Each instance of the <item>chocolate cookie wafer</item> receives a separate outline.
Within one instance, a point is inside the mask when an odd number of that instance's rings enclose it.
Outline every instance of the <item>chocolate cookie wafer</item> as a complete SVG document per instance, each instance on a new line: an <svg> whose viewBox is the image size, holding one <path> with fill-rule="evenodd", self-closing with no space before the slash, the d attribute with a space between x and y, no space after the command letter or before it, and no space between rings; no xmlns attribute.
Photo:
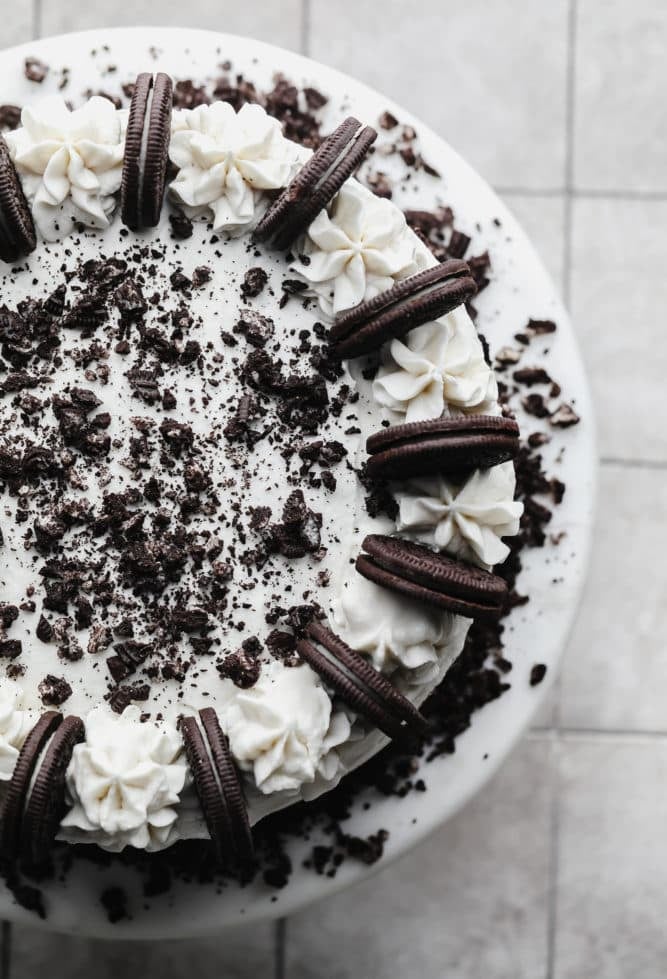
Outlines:
<svg viewBox="0 0 667 979"><path fill-rule="evenodd" d="M365 658L319 622L315 620L307 628L308 637L297 642L297 652L339 696L343 702L368 720L391 738L402 738L408 732L424 733L429 724L413 704L406 698L380 673L371 666Z"/></svg>
<svg viewBox="0 0 667 979"><path fill-rule="evenodd" d="M325 139L307 163L300 169L291 182L267 210L254 232L253 236L256 241L271 241L274 247L285 250L305 231L317 216L329 203L344 183L359 167L377 136L376 130L363 125L353 117L347 117L332 134Z"/></svg>
<svg viewBox="0 0 667 979"><path fill-rule="evenodd" d="M15 862L19 853L19 842L24 808L30 785L39 757L47 742L63 721L62 715L55 711L48 711L41 716L28 735L19 753L12 777L9 783L0 815L0 861L6 865Z"/></svg>
<svg viewBox="0 0 667 979"><path fill-rule="evenodd" d="M200 715L206 738L202 735L197 718L190 716L181 717L179 723L187 756L193 775L195 787L210 836L221 864L242 864L252 858L252 841L245 804L239 779L230 755L226 740L217 720L212 718L209 709L205 709Z"/></svg>
<svg viewBox="0 0 667 979"><path fill-rule="evenodd" d="M368 535L361 544L365 554L359 555L356 562L356 570L368 579L381 586L465 617L483 620L494 620L501 614L507 600L507 584L502 578L466 562L452 559L421 544L383 535Z"/></svg>
<svg viewBox="0 0 667 979"><path fill-rule="evenodd" d="M468 265L462 260L452 258L399 281L379 295L337 316L329 334L333 353L340 358L350 358L363 355L378 349L389 340L402 337L414 328L446 314L470 299L476 293L476 286Z"/></svg>
<svg viewBox="0 0 667 979"><path fill-rule="evenodd" d="M171 78L163 73L140 73L135 84L129 114L125 145L121 189L121 212L123 222L133 230L156 226L159 221L165 189L171 128L172 97L173 89Z"/></svg>
<svg viewBox="0 0 667 979"><path fill-rule="evenodd" d="M11 157L5 139L0 135L0 259L6 262L15 262L22 256L34 250L36 246L36 235L31 210L22 188L21 182Z"/></svg>
<svg viewBox="0 0 667 979"><path fill-rule="evenodd" d="M65 776L75 745L84 739L84 723L79 717L69 716L64 719L51 739L40 763L23 817L20 832L20 845L21 859L26 867L35 868L42 866L47 859L66 807L65 798Z"/></svg>
<svg viewBox="0 0 667 979"><path fill-rule="evenodd" d="M502 416L470 415L462 417L430 419L385 428L369 437L366 446L368 452L367 471L371 477L398 480L437 474L463 475L479 468L489 468L514 458L519 451L519 427L514 419Z"/></svg>
<svg viewBox="0 0 667 979"><path fill-rule="evenodd" d="M254 852L252 833L249 821L247 808L240 779L229 748L228 740L220 726L217 714L213 708L203 708L199 714L219 781L231 830L231 850L239 863L247 863L253 858Z"/></svg>

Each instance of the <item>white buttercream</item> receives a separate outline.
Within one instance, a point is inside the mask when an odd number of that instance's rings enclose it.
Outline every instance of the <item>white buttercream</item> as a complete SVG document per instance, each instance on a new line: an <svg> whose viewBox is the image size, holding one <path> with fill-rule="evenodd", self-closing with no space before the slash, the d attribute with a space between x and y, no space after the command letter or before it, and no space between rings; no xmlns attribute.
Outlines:
<svg viewBox="0 0 667 979"><path fill-rule="evenodd" d="M377 197L355 179L350 179L343 186L328 209L323 210L309 227L303 246L299 251L307 257L307 263L299 262L295 269L309 284L309 292L317 297L324 312L331 316L374 296L392 286L396 280L414 273L423 266L417 246L418 240L407 225L402 211L390 201Z"/></svg>
<svg viewBox="0 0 667 979"><path fill-rule="evenodd" d="M100 230L107 227L116 204L116 194L121 184L126 112L117 110L108 99L98 96L91 97L80 109L70 110L61 96L50 95L24 108L21 115L22 126L5 136L40 234L47 240L56 240L71 232L74 221Z"/></svg>
<svg viewBox="0 0 667 979"><path fill-rule="evenodd" d="M254 223L262 191L283 188L310 152L284 137L279 122L258 105L246 103L237 114L227 102L219 102L189 110L176 110L173 115L170 158L180 171L170 186L171 194L184 208L190 216L204 215L211 218L216 231L240 232Z"/></svg>
<svg viewBox="0 0 667 979"><path fill-rule="evenodd" d="M411 682L428 683L437 671L440 650L447 641L452 617L405 597L398 597L393 593L371 582L354 572L346 580L335 608L333 619L334 630L355 650L368 655L376 669L389 674L402 667L413 674Z"/></svg>
<svg viewBox="0 0 667 979"><path fill-rule="evenodd" d="M252 770L257 787L264 793L296 790L304 783L312 782L320 771L327 778L333 778L337 767L334 748L346 740L351 729L344 713L332 714L331 700L314 672L307 665L287 668L276 660L263 665L259 679L252 687L239 691L229 680L225 682L221 700L228 700L220 712L221 723L229 739L231 751L243 769Z"/></svg>
<svg viewBox="0 0 667 979"><path fill-rule="evenodd" d="M457 310L445 317L412 330L403 340L392 340L387 361L381 367L373 385L373 395L378 402L404 417L405 421L409 422L438 417L450 407L463 410L485 411L497 399L497 386L493 372L484 359L482 347L471 320L466 312Z"/></svg>
<svg viewBox="0 0 667 979"><path fill-rule="evenodd" d="M406 483L396 495L399 508L396 531L459 557L490 567L504 560L510 549L500 538L517 534L523 506L519 501L514 501L515 475L513 463L509 462L484 470L477 470L461 485L441 477L426 478Z"/></svg>
<svg viewBox="0 0 667 979"><path fill-rule="evenodd" d="M33 713L22 708L23 692L21 687L16 682L3 677L0 681L0 780L8 781L12 776L18 755L27 735L37 719Z"/></svg>
<svg viewBox="0 0 667 979"><path fill-rule="evenodd" d="M385 738L333 702L309 666L287 668L274 661L264 665L257 686L244 691L214 676L208 689L239 764L247 773L250 816L323 791L380 747ZM173 720L182 703L161 688L150 695L166 719L161 727L139 721L139 709L131 706L120 718L100 706L87 717L87 742L76 747L67 777L73 807L64 820L62 836L118 850L129 844L151 850L170 845L179 835L175 811L181 796L196 815L196 833L207 833L191 784L183 791L188 771ZM265 190L283 187L310 152L284 139L277 123L255 105L237 113L226 105L174 113L171 155L181 169L171 191L189 214L204 214L229 233L251 227L267 201ZM58 112L46 112L45 100L24 113L23 129L7 135L42 236L54 238L69 230L73 219L102 229L108 224L120 183L124 118L107 100L94 99L76 115L58 99ZM312 225L300 249L311 261L297 267L328 316L370 297L436 261L407 226L400 210L351 179ZM354 648L360 650L418 704L461 649L468 620L441 613L383 590L355 574L348 575L333 605L332 627ZM496 410L494 377L484 363L479 339L464 308L392 345L373 392L377 401L410 420L452 410ZM479 528L483 558L496 545L504 547L490 494L481 486L454 487L448 499L439 486L419 484L414 490L413 508L428 510L430 523L401 507L407 533L436 544L450 533L448 547L474 547L475 527ZM21 710L21 694L0 682L0 779L8 779L33 717ZM107 690L101 672L90 673L85 659L70 668L80 670L69 707L75 712L81 690L94 701ZM345 549L352 536L346 508L351 508L339 475L339 491L328 509ZM199 299L209 341L218 342L218 325L204 296ZM123 373L111 354L110 397L123 398ZM227 268L241 267L246 243L230 241ZM223 385L207 409L213 413L234 399L234 391ZM21 549L8 549L29 583L34 572ZM286 331L308 324L299 303L283 326ZM90 254L118 239L113 228L106 237L91 239ZM248 490L251 502L265 502L266 486L259 482ZM75 379L66 364L54 382L64 388ZM381 413L369 399L361 402L371 422ZM248 617L263 616L262 600L256 595ZM267 468L273 463L268 444L257 450ZM512 485L496 509L511 506ZM43 259L56 270L55 247ZM42 661L56 651L39 649ZM202 705L195 691L192 710Z"/></svg>
<svg viewBox="0 0 667 979"><path fill-rule="evenodd" d="M141 723L139 707L131 705L118 717L104 705L93 709L85 720L86 742L76 746L67 773L67 787L74 805L60 824L65 837L79 838L77 831L85 831L88 840L115 852L128 845L152 851L169 846L175 839L173 829L177 816L175 808L184 785L187 770L180 737L174 726L166 724L158 726L150 722Z"/></svg>

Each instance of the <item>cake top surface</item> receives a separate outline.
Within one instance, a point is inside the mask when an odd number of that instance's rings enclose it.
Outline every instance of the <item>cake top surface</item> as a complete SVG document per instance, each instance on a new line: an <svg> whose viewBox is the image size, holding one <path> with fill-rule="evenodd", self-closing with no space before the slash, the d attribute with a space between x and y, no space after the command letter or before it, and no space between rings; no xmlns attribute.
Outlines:
<svg viewBox="0 0 667 979"><path fill-rule="evenodd" d="M0 472L3 482L3 630L6 778L35 717L48 706L83 717L86 732L67 770L68 811L60 832L117 850L128 844L155 850L204 830L178 728L179 719L213 706L242 776L252 822L271 810L324 791L382 745L366 695L347 703L325 663L299 656L298 643L311 622L326 621L345 647L362 656L413 701L421 702L461 649L468 607L367 578L353 566L365 537L400 533L420 549L447 551L454 558L487 568L509 552L501 537L516 533L521 506L514 502L512 462L444 475L437 467L394 486L368 479L365 441L385 425L498 413L496 382L459 290L462 262L439 282L423 275L439 263L396 206L349 175L370 129L355 122L321 168L318 153L285 137L278 122L257 104L206 103L156 116L167 76L151 76L144 89L137 83L129 112L96 95L74 110L55 94L27 105L6 142L37 228L38 248L4 271L0 334L3 361ZM329 344L329 329L337 317L358 306L373 329L368 357L342 361ZM129 231L117 213L129 214L128 185L139 214L164 182L169 157L167 198L154 226ZM283 200L277 236L296 235L288 253L252 236L265 213ZM303 229L304 187L324 204ZM121 801L133 785L131 814Z"/></svg>

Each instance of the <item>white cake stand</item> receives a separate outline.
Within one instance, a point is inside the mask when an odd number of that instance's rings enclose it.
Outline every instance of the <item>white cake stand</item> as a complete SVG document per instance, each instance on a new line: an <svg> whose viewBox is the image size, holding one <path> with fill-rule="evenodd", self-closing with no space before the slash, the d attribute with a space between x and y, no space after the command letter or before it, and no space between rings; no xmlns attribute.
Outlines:
<svg viewBox="0 0 667 979"><path fill-rule="evenodd" d="M424 158L441 172L442 181L422 174L396 201L404 206L432 208L439 201L453 206L457 226L473 236L472 254L488 247L492 258L494 286L479 297L479 325L496 351L532 318L552 318L559 324L555 335L533 343L531 364L548 345L547 366L583 418L579 426L562 433L543 449L548 471L566 481L567 492L554 517L552 530L566 534L559 545L525 552L519 589L530 594L530 602L509 618L505 642L513 665L510 691L475 715L471 728L457 740L456 753L422 765L429 790L403 799L374 797L369 812L357 806L345 829L363 837L383 826L391 830L384 857L372 868L348 859L333 880L301 868L309 847L295 842L290 851L294 869L289 885L279 893L260 882L245 888L178 884L144 910L139 881L130 870L106 870L79 864L63 883L49 884L44 890L49 913L44 927L80 935L143 939L194 937L236 924L281 916L334 893L404 853L460 809L496 770L529 722L549 688L575 616L587 565L593 515L596 453L590 395L571 325L544 267L514 217L477 173L444 141L411 114L352 78L285 50L246 38L189 29L134 28L85 32L41 40L0 53L1 101L22 104L58 86L61 68L69 69L68 93L77 101L85 90L110 90L144 70L163 70L178 77L208 78L220 75L219 65L228 60L262 88L271 86L272 75L278 70L298 84L311 84L330 96L324 127L332 127L346 109L372 124L385 109L417 129ZM102 889L121 884L128 893L132 919L111 926L98 898ZM52 68L41 88L23 78L23 59L33 55L46 61ZM36 916L18 907L7 890L0 889L0 918L38 924ZM529 685L530 667L537 661L548 665L547 680L536 688ZM382 158L382 169L391 173L392 158Z"/></svg>

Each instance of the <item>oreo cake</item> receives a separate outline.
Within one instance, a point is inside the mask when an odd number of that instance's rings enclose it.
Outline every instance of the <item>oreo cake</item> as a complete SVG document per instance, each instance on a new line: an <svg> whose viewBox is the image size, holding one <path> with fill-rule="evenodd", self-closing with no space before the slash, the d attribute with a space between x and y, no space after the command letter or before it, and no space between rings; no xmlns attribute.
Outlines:
<svg viewBox="0 0 667 979"><path fill-rule="evenodd" d="M521 507L514 500L515 421L499 410L496 382L466 307L475 292L474 277L461 259L439 262L392 201L376 196L353 176L375 141L375 130L349 117L313 151L291 141L260 105L215 103L173 110L171 80L143 73L135 80L129 112L96 95L75 111L52 95L24 107L20 125L0 142L0 345L0 657L1 847L5 870L43 866L54 840L159 851L182 839L211 837L223 865L252 859L252 825L270 812L326 792L392 738L408 740L426 727L419 706L460 654L471 619L494 620L507 603L505 582L491 570L509 554L503 538L517 533Z"/></svg>

